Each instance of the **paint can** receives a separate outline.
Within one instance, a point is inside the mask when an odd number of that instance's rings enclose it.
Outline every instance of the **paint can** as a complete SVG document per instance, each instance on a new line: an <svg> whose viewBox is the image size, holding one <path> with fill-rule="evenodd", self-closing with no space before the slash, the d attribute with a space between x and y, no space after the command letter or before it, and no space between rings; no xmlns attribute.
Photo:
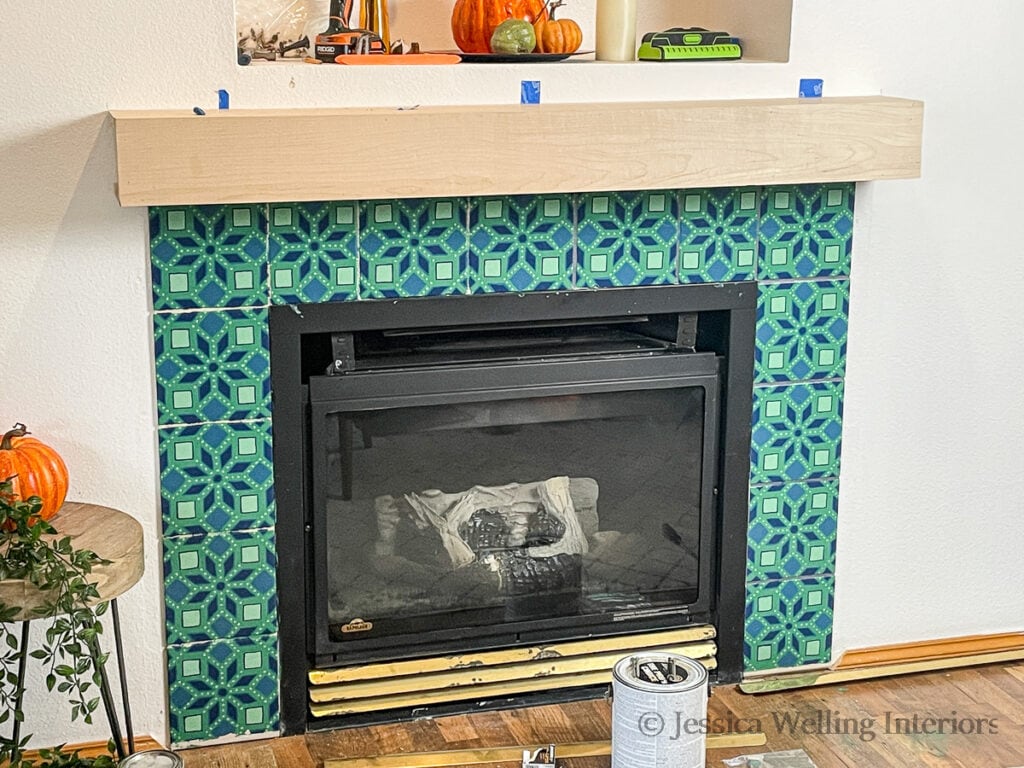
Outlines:
<svg viewBox="0 0 1024 768"><path fill-rule="evenodd" d="M612 691L612 768L704 768L706 757L708 675L704 665L689 658L674 654L650 652L621 659L613 668Z"/></svg>
<svg viewBox="0 0 1024 768"><path fill-rule="evenodd" d="M155 749L136 752L126 757L118 763L118 768L183 768L184 763L181 757L173 752L161 749Z"/></svg>

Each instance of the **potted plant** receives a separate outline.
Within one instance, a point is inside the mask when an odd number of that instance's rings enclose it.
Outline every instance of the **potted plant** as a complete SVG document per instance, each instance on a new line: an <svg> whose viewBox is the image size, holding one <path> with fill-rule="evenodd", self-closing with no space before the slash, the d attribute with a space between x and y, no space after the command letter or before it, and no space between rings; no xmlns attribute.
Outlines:
<svg viewBox="0 0 1024 768"><path fill-rule="evenodd" d="M20 594L32 594L31 607L3 601L12 590L0 591L0 728L13 730L13 723L23 721L23 714L19 707L18 668L21 661L21 622L29 618L47 622L44 642L28 654L44 664L46 689L62 694L71 705L71 719L90 723L99 704L99 674L91 654L103 629L98 619L105 611L106 603L100 603L96 586L88 580L93 567L107 562L90 550L75 548L70 537L61 537L51 523L41 517L42 499L34 495L22 500L16 492L13 478L0 479L0 586L17 586ZM9 761L11 768L55 768L59 766L92 766L96 768L112 768L115 764L109 756L85 758L66 753L60 748L41 750L39 762L24 759L23 750L30 737L1 736L0 741L0 762ZM101 665L106 657L97 654Z"/></svg>

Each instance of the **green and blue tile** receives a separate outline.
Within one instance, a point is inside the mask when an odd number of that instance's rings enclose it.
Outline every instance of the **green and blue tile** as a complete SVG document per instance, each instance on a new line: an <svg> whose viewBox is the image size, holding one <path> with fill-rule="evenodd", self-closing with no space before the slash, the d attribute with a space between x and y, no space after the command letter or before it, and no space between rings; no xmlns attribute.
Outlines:
<svg viewBox="0 0 1024 768"><path fill-rule="evenodd" d="M545 291L571 289L573 284L574 253L573 216L570 195L513 196L471 198L469 210L469 259L467 273L469 293Z"/></svg>
<svg viewBox="0 0 1024 768"><path fill-rule="evenodd" d="M589 193L576 196L577 248L577 270L575 285L579 288L597 288L673 284L677 282L677 253L679 241L679 215L676 191L632 192Z"/></svg>
<svg viewBox="0 0 1024 768"><path fill-rule="evenodd" d="M831 657L834 599L834 583L831 577L815 579L796 579L749 585L746 598L744 652L746 670L751 671L827 663Z"/></svg>
<svg viewBox="0 0 1024 768"><path fill-rule="evenodd" d="M263 305L267 302L267 230L266 205L224 205L220 206L191 206L153 207L149 208L151 277L154 311Z"/></svg>
<svg viewBox="0 0 1024 768"><path fill-rule="evenodd" d="M164 588L167 641L170 645L276 633L277 629L277 601L276 584L277 562L274 530L226 533L164 538Z"/></svg>
<svg viewBox="0 0 1024 768"><path fill-rule="evenodd" d="M763 383L844 377L846 361L849 305L849 282L845 280L824 280L777 283L761 283L759 290L755 361L755 383Z"/></svg>
<svg viewBox="0 0 1024 768"><path fill-rule="evenodd" d="M839 476L841 446L843 382L826 381L754 388L753 425L751 440L751 484L772 484Z"/></svg>
<svg viewBox="0 0 1024 768"><path fill-rule="evenodd" d="M255 734L279 730L279 655L277 634L271 634L167 647L167 655L171 740L176 744L208 740L230 735Z"/></svg>
<svg viewBox="0 0 1024 768"><path fill-rule="evenodd" d="M274 488L271 425L269 420L255 422L227 422L158 429L163 530L165 536L236 531L273 527L276 521Z"/></svg>
<svg viewBox="0 0 1024 768"><path fill-rule="evenodd" d="M680 283L696 283L753 280L756 272L759 190L752 187L684 190L679 192L680 237L678 270Z"/></svg>
<svg viewBox="0 0 1024 768"><path fill-rule="evenodd" d="M266 308L154 315L154 336L158 420L160 425L266 418L270 413L271 396L270 391L269 338Z"/></svg>
<svg viewBox="0 0 1024 768"><path fill-rule="evenodd" d="M835 480L752 487L748 528L748 549L747 582L753 582L819 576L834 573L839 487Z"/></svg>
<svg viewBox="0 0 1024 768"><path fill-rule="evenodd" d="M785 279L848 276L850 272L855 187L853 183L766 187L763 192L759 233L759 279Z"/></svg>
<svg viewBox="0 0 1024 768"><path fill-rule="evenodd" d="M358 299L358 246L357 241L358 203L352 201L272 204L269 211L269 268L271 299L278 304L315 303Z"/></svg>
<svg viewBox="0 0 1024 768"><path fill-rule="evenodd" d="M439 198L366 201L360 204L359 233L360 298L392 298L462 294L466 292L465 270L468 262L467 245L467 202L465 198Z"/></svg>

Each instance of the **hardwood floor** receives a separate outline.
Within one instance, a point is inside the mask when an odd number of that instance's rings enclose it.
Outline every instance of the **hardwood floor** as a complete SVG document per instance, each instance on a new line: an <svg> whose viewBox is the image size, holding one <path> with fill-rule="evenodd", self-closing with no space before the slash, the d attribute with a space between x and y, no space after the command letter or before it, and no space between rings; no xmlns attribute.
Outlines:
<svg viewBox="0 0 1024 768"><path fill-rule="evenodd" d="M769 694L748 695L731 686L715 688L708 707L714 730L736 730L758 724L769 740L765 747L709 751L708 765L721 765L724 758L757 752L803 748L819 768L882 768L886 766L941 766L945 768L1007 768L1024 765L1024 663L971 668ZM610 737L610 705L602 700L450 717L192 749L182 751L186 768L316 768L326 759L411 752L598 740ZM558 761L569 768L609 768L607 757ZM518 764L505 763L498 768L518 768Z"/></svg>

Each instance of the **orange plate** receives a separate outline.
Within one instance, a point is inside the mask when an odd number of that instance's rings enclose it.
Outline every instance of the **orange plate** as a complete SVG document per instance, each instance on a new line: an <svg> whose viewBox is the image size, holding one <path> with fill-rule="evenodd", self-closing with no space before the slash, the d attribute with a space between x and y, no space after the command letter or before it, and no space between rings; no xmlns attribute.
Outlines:
<svg viewBox="0 0 1024 768"><path fill-rule="evenodd" d="M420 53L418 54L352 54L340 55L335 58L336 63L350 65L437 65L456 64L461 61L461 56L454 54Z"/></svg>

